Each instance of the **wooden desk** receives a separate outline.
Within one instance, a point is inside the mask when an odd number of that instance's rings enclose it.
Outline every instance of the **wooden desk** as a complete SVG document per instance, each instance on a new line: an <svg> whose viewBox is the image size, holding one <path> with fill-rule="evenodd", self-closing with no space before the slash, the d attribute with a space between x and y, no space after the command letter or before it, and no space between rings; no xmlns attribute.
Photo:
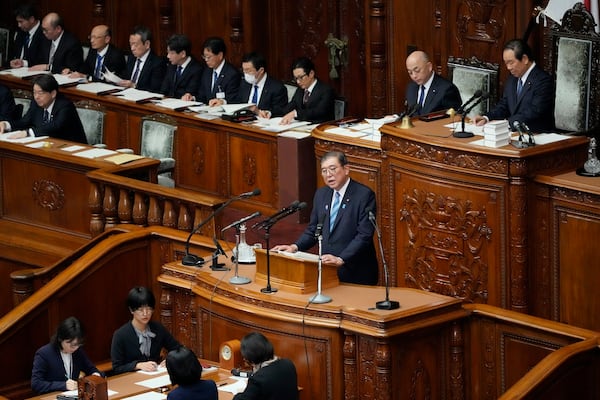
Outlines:
<svg viewBox="0 0 600 400"><path fill-rule="evenodd" d="M168 374L166 371L158 374L145 374L138 372L131 372L113 376L107 378L107 382L108 390L116 393L107 397L111 400L117 400L145 393L160 391L160 387L152 389L138 384L139 382L154 378L162 377ZM233 383L234 381L230 379L231 375L230 371L219 368L216 372L203 372L203 379L214 380L218 386L222 384ZM30 398L30 400L55 400L57 396L63 392L52 392ZM219 400L229 400L234 397L231 393L218 390L218 396ZM165 398L168 392L164 392ZM215 365L213 362L211 365Z"/></svg>
<svg viewBox="0 0 600 400"><path fill-rule="evenodd" d="M90 100L101 103L106 109L104 132L105 142L110 149L131 148L138 154L140 147L140 126L142 117L156 113L168 114L176 119L178 127L174 145L174 157L176 161L174 176L176 186L226 198L258 188L263 192L259 195L236 203L236 207L250 211L258 210L266 214L271 213L295 200L307 202L310 206L314 192L316 171L314 165L313 139L309 136L301 139L281 138L277 133L265 131L246 124L228 122L220 119L204 120L191 113L174 111L151 104L139 104L112 96L100 96L70 87L59 89L73 101ZM0 81L10 87L31 90L31 82L8 75L0 75ZM290 166L296 166L292 174Z"/></svg>

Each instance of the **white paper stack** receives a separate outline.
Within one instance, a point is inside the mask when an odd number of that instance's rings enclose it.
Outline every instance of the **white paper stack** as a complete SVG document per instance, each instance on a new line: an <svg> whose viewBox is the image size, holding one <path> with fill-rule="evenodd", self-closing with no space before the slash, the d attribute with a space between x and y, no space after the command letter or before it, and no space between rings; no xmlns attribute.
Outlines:
<svg viewBox="0 0 600 400"><path fill-rule="evenodd" d="M507 120L495 120L489 122L484 125L483 132L484 138L483 142L484 146L493 147L501 147L510 144L510 133L509 125Z"/></svg>

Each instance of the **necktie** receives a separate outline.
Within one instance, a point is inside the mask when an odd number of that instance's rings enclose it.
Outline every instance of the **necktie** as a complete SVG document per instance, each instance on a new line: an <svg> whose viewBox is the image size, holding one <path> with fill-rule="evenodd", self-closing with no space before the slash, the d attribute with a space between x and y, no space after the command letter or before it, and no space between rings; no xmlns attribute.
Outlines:
<svg viewBox="0 0 600 400"><path fill-rule="evenodd" d="M52 66L56 49L56 44L53 42L52 42L50 51L49 56L48 70L52 70Z"/></svg>
<svg viewBox="0 0 600 400"><path fill-rule="evenodd" d="M213 80L211 90L213 93L215 90L215 86L218 78L218 74L216 70L214 70L213 75Z"/></svg>
<svg viewBox="0 0 600 400"><path fill-rule="evenodd" d="M307 103L310 96L310 92L309 90L305 90L304 93L303 100L303 104L306 104Z"/></svg>
<svg viewBox="0 0 600 400"><path fill-rule="evenodd" d="M30 33L28 32L26 32L25 37L24 44L24 48L27 48L29 46L30 38Z"/></svg>
<svg viewBox="0 0 600 400"><path fill-rule="evenodd" d="M418 103L422 108L424 103L425 97L425 87L426 86L422 85L420 91L420 95Z"/></svg>
<svg viewBox="0 0 600 400"><path fill-rule="evenodd" d="M518 79L517 90L517 97L519 97L522 91L523 87L523 83L521 79Z"/></svg>
<svg viewBox="0 0 600 400"><path fill-rule="evenodd" d="M176 80L179 80L181 77L183 68L181 67L183 66L178 66L176 72Z"/></svg>
<svg viewBox="0 0 600 400"><path fill-rule="evenodd" d="M49 122L50 121L50 117L49 113L47 109L45 109L43 115L43 123L45 124Z"/></svg>
<svg viewBox="0 0 600 400"><path fill-rule="evenodd" d="M131 80L133 81L131 82L137 83L138 77L140 70L141 60L138 58L136 61L136 67L133 75Z"/></svg>
<svg viewBox="0 0 600 400"><path fill-rule="evenodd" d="M252 98L251 103L257 105L258 99L258 89L259 89L258 85L254 85L254 90Z"/></svg>
<svg viewBox="0 0 600 400"><path fill-rule="evenodd" d="M330 215L330 231L331 231L333 227L338 213L340 201L340 193L336 191L334 196L334 200L331 208Z"/></svg>
<svg viewBox="0 0 600 400"><path fill-rule="evenodd" d="M102 56L99 54L97 54L97 60L95 68L94 75L97 79L100 79L101 77L102 65L103 56Z"/></svg>

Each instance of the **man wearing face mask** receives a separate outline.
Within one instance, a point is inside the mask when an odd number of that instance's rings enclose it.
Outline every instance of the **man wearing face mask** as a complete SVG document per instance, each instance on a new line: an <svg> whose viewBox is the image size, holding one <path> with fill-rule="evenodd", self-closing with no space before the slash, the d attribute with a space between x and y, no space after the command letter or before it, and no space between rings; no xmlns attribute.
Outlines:
<svg viewBox="0 0 600 400"><path fill-rule="evenodd" d="M240 84L239 91L234 101L236 103L250 103L254 105L248 108L256 113L263 112L269 112L273 117L282 116L284 107L287 105L287 92L284 85L279 81L268 75L266 71L266 62L265 58L262 54L255 52L245 54L242 58L242 70L244 74L244 79ZM218 103L223 105L223 102Z"/></svg>

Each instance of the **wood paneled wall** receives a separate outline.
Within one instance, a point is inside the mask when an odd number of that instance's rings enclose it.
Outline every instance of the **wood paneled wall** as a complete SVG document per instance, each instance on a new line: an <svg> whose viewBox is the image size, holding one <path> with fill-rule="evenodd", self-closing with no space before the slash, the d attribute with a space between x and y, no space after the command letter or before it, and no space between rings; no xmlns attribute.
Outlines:
<svg viewBox="0 0 600 400"><path fill-rule="evenodd" d="M546 0L426 0L417 4L400 0L306 0L295 2L272 0L226 0L222 1L172 0L83 0L76 3L66 0L33 0L42 15L50 11L58 11L63 17L67 28L85 42L93 24L106 23L113 28L113 40L118 47L127 50L129 31L137 24L146 24L154 33L153 49L160 54L165 54L165 40L173 33L186 33L193 43L192 53L199 58L202 53L201 44L207 36L222 36L226 41L230 60L237 66L244 52L257 50L265 54L271 74L282 80L291 79L290 64L297 56L307 56L315 60L318 76L336 89L337 93L348 101L348 114L374 117L397 111L403 107L405 86L408 82L404 61L407 53L416 48L429 52L439 73L446 74L448 56L468 58L475 56L482 61L502 64L502 48L505 41L524 34L535 6L545 6ZM336 67L337 78L330 78L329 53L325 41L330 34L348 42L347 64ZM0 3L0 25L16 29L12 10L25 0L10 0ZM537 26L530 37L530 44L541 54L542 27ZM501 67L500 83L507 77L507 71Z"/></svg>

